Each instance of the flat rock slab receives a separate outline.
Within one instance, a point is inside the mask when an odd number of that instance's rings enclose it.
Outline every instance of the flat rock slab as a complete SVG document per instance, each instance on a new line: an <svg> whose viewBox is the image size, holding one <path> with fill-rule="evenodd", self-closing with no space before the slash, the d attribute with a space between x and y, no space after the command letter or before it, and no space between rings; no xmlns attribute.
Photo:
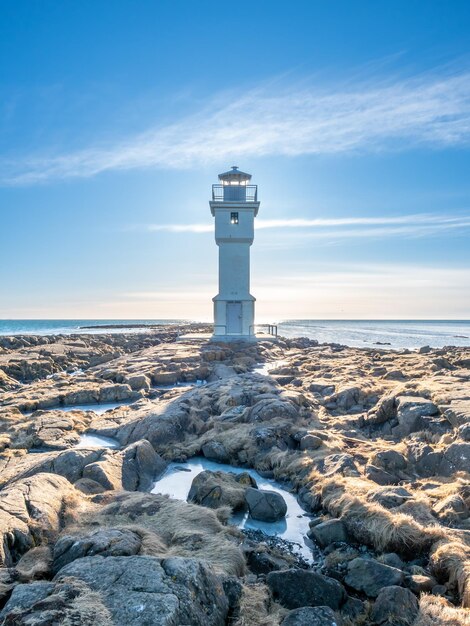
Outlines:
<svg viewBox="0 0 470 626"><path fill-rule="evenodd" d="M404 575L402 571L394 567L390 567L372 559L357 558L348 563L348 573L345 579L345 583L354 590L363 592L370 597L376 597L382 588L389 586L394 586L401 585L404 580Z"/></svg>
<svg viewBox="0 0 470 626"><path fill-rule="evenodd" d="M99 594L104 604L110 612L115 623L130 626L172 626L178 624L190 624L194 626L224 626L228 611L228 601L225 595L221 581L208 566L199 560L176 557L164 559L146 556L112 557L93 556L79 559L62 568L55 579L60 582L71 576L83 581Z"/></svg>
<svg viewBox="0 0 470 626"><path fill-rule="evenodd" d="M289 569L268 574L266 581L274 596L285 608L294 609L309 606L328 606L334 610L338 610L342 604L346 601L347 595L343 586L336 580L309 570Z"/></svg>

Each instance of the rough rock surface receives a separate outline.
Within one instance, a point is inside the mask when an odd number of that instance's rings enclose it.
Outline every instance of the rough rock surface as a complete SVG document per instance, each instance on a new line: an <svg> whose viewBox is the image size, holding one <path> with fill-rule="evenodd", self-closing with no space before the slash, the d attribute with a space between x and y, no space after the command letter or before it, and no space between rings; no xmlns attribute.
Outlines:
<svg viewBox="0 0 470 626"><path fill-rule="evenodd" d="M67 480L59 476L48 474L38 474L17 483L13 486L0 492L0 567L10 567L29 549L38 541L49 532L57 532L60 528L66 499L75 495L75 489Z"/></svg>
<svg viewBox="0 0 470 626"><path fill-rule="evenodd" d="M382 588L392 586L401 585L404 581L404 575L402 571L396 568L378 562L372 559L357 558L348 563L348 572L345 581L346 584L357 591L361 591L370 597L376 597Z"/></svg>
<svg viewBox="0 0 470 626"><path fill-rule="evenodd" d="M287 608L292 609L308 606L327 606L334 610L339 609L346 599L346 593L343 586L336 580L311 571L296 569L290 569L281 571L269 573L266 580L269 587L281 604Z"/></svg>
<svg viewBox="0 0 470 626"><path fill-rule="evenodd" d="M246 502L249 510L250 516L254 519L267 522L274 522L285 517L287 510L287 506L285 501L281 494L271 491L257 489L251 488L247 488L245 496Z"/></svg>
<svg viewBox="0 0 470 626"><path fill-rule="evenodd" d="M187 501L199 504L207 507L216 509L222 506L230 506L234 511L246 508L247 504L246 499L246 492L251 487L256 487L256 483L248 472L239 474L219 471L214 472L207 470L200 473L193 479L190 490L188 494Z"/></svg>
<svg viewBox="0 0 470 626"><path fill-rule="evenodd" d="M282 622L282 626L338 626L338 620L331 608L324 606L319 606L317 607L303 607L289 612Z"/></svg>
<svg viewBox="0 0 470 626"><path fill-rule="evenodd" d="M147 556L108 556L88 556L74 561L60 570L55 580L59 582L64 581L71 577L82 581L98 592L103 603L108 609L115 624L125 624L129 626L141 626L146 623L158 626L166 626L170 624L190 624L196 626L224 626L228 611L228 601L223 589L222 582L205 564L197 560L174 557L163 559Z"/></svg>

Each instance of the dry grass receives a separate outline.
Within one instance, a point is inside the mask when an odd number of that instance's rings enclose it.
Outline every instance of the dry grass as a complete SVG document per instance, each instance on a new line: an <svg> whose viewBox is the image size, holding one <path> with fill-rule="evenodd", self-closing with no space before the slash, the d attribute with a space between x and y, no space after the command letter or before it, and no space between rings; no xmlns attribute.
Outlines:
<svg viewBox="0 0 470 626"><path fill-rule="evenodd" d="M121 494L121 504L113 502L101 510L92 510L82 520L82 525L130 528L144 538L143 549L146 554L162 557L171 555L201 559L211 564L216 571L231 575L242 576L245 572L245 559L239 547L240 541L237 531L223 525L215 511L181 501L173 500L166 496L135 493ZM227 509L220 511L221 516L227 516Z"/></svg>
<svg viewBox="0 0 470 626"><path fill-rule="evenodd" d="M414 555L429 550L434 542L443 537L445 530L437 525L424 525L415 520L412 516L402 513L395 514L377 503L366 501L365 483L370 489L370 483L355 478L335 478L328 480L324 480L322 486L322 496L323 506L335 517L341 517L345 524L349 533L359 542L370 545L378 551L393 551L406 555Z"/></svg>
<svg viewBox="0 0 470 626"><path fill-rule="evenodd" d="M51 551L49 547L45 546L33 548L24 554L15 566L21 581L30 581L43 578L50 574L52 561Z"/></svg>
<svg viewBox="0 0 470 626"><path fill-rule="evenodd" d="M431 595L422 595L420 599L419 612L418 616L412 626L470 626L470 610L455 607L443 598Z"/></svg>
<svg viewBox="0 0 470 626"><path fill-rule="evenodd" d="M430 555L430 567L437 578L449 580L450 584L455 584L462 602L463 607L470 608L470 547L460 541L446 539L437 543L433 548Z"/></svg>
<svg viewBox="0 0 470 626"><path fill-rule="evenodd" d="M233 626L279 626L283 618L287 613L287 611L271 600L269 592L266 586L261 584L250 586L244 585L240 601L240 608L239 615Z"/></svg>

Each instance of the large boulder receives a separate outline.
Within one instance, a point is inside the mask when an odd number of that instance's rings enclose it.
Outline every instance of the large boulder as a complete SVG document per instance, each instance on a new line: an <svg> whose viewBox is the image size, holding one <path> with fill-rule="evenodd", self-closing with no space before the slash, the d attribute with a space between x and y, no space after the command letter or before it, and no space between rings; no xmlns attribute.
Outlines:
<svg viewBox="0 0 470 626"><path fill-rule="evenodd" d="M385 508L390 509L400 506L406 502L413 499L413 494L403 487L395 486L397 487L385 487L372 491L367 494L367 500L373 502L377 502Z"/></svg>
<svg viewBox="0 0 470 626"><path fill-rule="evenodd" d="M317 607L302 607L289 612L282 622L282 626L338 626L338 620L331 608L324 606L319 606Z"/></svg>
<svg viewBox="0 0 470 626"><path fill-rule="evenodd" d="M285 608L294 609L309 606L327 606L337 611L346 600L347 595L343 586L336 580L309 570L294 569L268 573L266 581L274 596Z"/></svg>
<svg viewBox="0 0 470 626"><path fill-rule="evenodd" d="M15 564L18 559L38 541L45 532L56 532L60 529L67 500L75 497L77 493L73 486L63 477L50 474L38 474L17 483L0 492L0 567L10 567Z"/></svg>
<svg viewBox="0 0 470 626"><path fill-rule="evenodd" d="M142 545L141 537L136 533L124 528L120 529L102 528L101 529L78 535L65 535L59 538L54 547L53 554L53 568L56 573L66 565L80 558L99 555L102 556L130 556L138 554Z"/></svg>
<svg viewBox="0 0 470 626"><path fill-rule="evenodd" d="M167 464L155 451L151 444L146 440L142 440L130 445L121 452L122 460L122 485L124 489L131 491L146 491L150 489L156 479L163 474L167 466Z"/></svg>
<svg viewBox="0 0 470 626"><path fill-rule="evenodd" d="M432 401L422 397L406 396L399 396L396 398L397 408L397 417L398 425L392 428L392 435L403 437L415 432L421 430L425 427L426 422L423 418L435 416L439 413L439 409Z"/></svg>
<svg viewBox="0 0 470 626"><path fill-rule="evenodd" d="M275 522L285 517L287 510L287 505L281 494L273 491L261 490L253 488L248 488L245 495L246 502L249 510L250 516L254 519L266 522Z"/></svg>
<svg viewBox="0 0 470 626"><path fill-rule="evenodd" d="M341 474L345 476L359 476L359 472L356 465L354 458L351 454L345 453L340 453L336 454L332 454L327 456L318 462L318 470L325 476L333 476L337 474Z"/></svg>
<svg viewBox="0 0 470 626"><path fill-rule="evenodd" d="M124 381L133 391L137 391L142 390L148 391L150 388L150 379L144 374L133 374L126 377Z"/></svg>
<svg viewBox="0 0 470 626"><path fill-rule="evenodd" d="M394 485L400 482L400 478L396 475L392 474L384 469L373 465L369 463L365 468L365 474L368 479L380 485Z"/></svg>
<svg viewBox="0 0 470 626"><path fill-rule="evenodd" d="M445 410L444 415L450 424L455 428L470 423L470 399L458 399L452 400L449 407Z"/></svg>
<svg viewBox="0 0 470 626"><path fill-rule="evenodd" d="M451 476L455 473L461 471L466 472L470 472L470 443L464 443L454 442L445 449L439 468L439 473L444 476Z"/></svg>
<svg viewBox="0 0 470 626"><path fill-rule="evenodd" d="M357 591L363 592L370 597L376 597L382 588L394 585L401 585L404 581L404 575L402 571L396 568L385 565L373 559L367 559L359 557L348 563L348 571L345 582L348 586Z"/></svg>
<svg viewBox="0 0 470 626"><path fill-rule="evenodd" d="M298 421L299 417L298 409L291 401L282 401L277 398L267 398L256 402L249 412L249 420L255 422L260 422L269 421L276 418L286 418L294 423Z"/></svg>
<svg viewBox="0 0 470 626"><path fill-rule="evenodd" d="M62 568L55 578L57 582L65 581L71 577L83 581L97 593L111 614L114 623L129 626L141 626L148 623L154 626L162 626L190 624L194 626L225 626L228 610L228 601L224 591L221 579L204 563L195 559L172 557L164 559L147 556L90 556L76 560Z"/></svg>
<svg viewBox="0 0 470 626"><path fill-rule="evenodd" d="M248 472L237 474L230 472L214 471L206 470L201 472L193 479L190 490L186 501L205 506L211 508L216 509L222 506L229 506L234 510L246 509L246 503L245 496L248 489L256 487L256 482Z"/></svg>
<svg viewBox="0 0 470 626"><path fill-rule="evenodd" d="M82 477L96 482L103 486L106 490L117 490L122 489L122 474L123 464L121 455L107 450L98 461L91 463L84 467Z"/></svg>
<svg viewBox="0 0 470 626"><path fill-rule="evenodd" d="M101 626L116 626L108 610L101 601L100 597L87 585L80 580L70 579L59 583L41 582L17 585L0 615L1 624L21 625L50 626L72 624L79 626L94 624Z"/></svg>
<svg viewBox="0 0 470 626"><path fill-rule="evenodd" d="M168 465L155 451L151 444L146 440L141 440L130 445L120 452L104 450L98 460L85 466L82 473L83 478L92 480L100 484L107 490L114 490L125 489L131 491L148 491L157 477L163 473Z"/></svg>
<svg viewBox="0 0 470 626"><path fill-rule="evenodd" d="M310 538L314 539L322 548L336 542L345 542L348 540L346 529L343 522L339 519L331 519L314 526L308 534Z"/></svg>
<svg viewBox="0 0 470 626"><path fill-rule="evenodd" d="M205 458L221 463L228 463L230 460L229 455L225 447L221 442L215 441L208 441L202 445L202 452Z"/></svg>
<svg viewBox="0 0 470 626"><path fill-rule="evenodd" d="M378 595L371 612L371 619L374 624L387 626L391 625L396 626L409 626L418 615L419 607L418 601L415 595L409 590L399 586L389 586L383 588Z"/></svg>

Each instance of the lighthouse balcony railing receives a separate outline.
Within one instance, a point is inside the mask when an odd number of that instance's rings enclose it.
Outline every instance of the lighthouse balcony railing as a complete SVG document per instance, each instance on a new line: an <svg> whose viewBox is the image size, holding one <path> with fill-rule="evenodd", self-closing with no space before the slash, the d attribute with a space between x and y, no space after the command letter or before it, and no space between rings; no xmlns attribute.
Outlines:
<svg viewBox="0 0 470 626"><path fill-rule="evenodd" d="M257 202L257 185L228 185L214 184L212 187L212 200L218 202Z"/></svg>

